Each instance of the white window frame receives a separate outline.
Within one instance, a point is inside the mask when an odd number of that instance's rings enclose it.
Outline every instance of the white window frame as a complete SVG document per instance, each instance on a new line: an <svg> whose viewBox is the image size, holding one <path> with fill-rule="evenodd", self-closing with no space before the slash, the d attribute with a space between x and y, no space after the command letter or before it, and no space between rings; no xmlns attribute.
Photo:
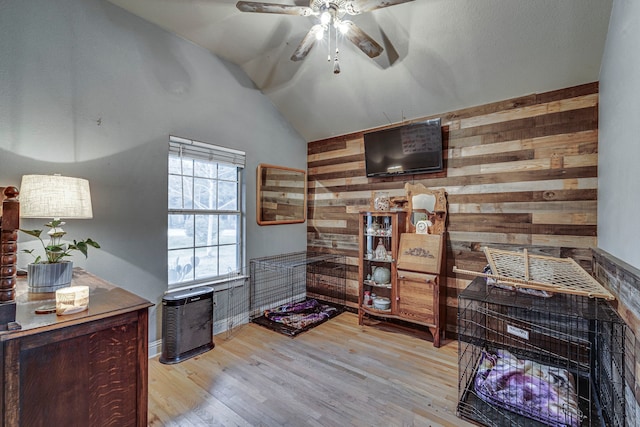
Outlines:
<svg viewBox="0 0 640 427"><path fill-rule="evenodd" d="M168 165L167 201L168 205L167 250L168 261L167 266L168 282L168 290L173 291L193 287L199 285L211 285L235 279L240 275L244 275L246 259L245 218L243 202L245 189L243 182L246 156L243 151L231 149L207 143L174 136L170 136L169 142ZM227 215L236 216L236 239L234 243L221 243L219 237L215 245L207 245L208 249L214 247L218 249L225 246L236 245L236 257L237 263L235 271L220 271L220 256L216 262L217 275L202 277L191 276L189 279L171 282L172 252L192 250L193 257L197 253L198 247L195 237L191 245L169 248L170 242L169 236L171 220L173 215L200 215L221 217ZM193 160L207 161L237 168L237 209L199 208L193 206L180 208L170 207L170 192L169 188L171 177L180 176L183 184L185 180L181 177L192 177L191 181L195 182L193 171L190 175L182 172L178 174L170 172L170 165L171 157L178 157ZM216 177L207 179L216 183L216 188L222 182L233 182ZM185 188L183 187L181 197L184 206ZM198 266L190 267L195 271ZM190 189L192 197L194 188ZM214 194L217 202L218 194Z"/></svg>

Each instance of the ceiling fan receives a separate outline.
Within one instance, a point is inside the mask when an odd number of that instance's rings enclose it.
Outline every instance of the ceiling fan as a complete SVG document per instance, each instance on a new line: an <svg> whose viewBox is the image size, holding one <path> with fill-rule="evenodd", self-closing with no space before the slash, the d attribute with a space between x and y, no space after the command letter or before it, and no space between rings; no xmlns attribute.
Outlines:
<svg viewBox="0 0 640 427"><path fill-rule="evenodd" d="M323 40L325 34L330 32L332 26L336 32L336 54L334 64L334 73L338 74L340 70L338 62L337 33L339 32L371 58L375 58L382 53L383 49L379 44L351 21L343 19L345 15L357 15L366 12L412 1L414 0L310 0L309 6L302 6L246 1L239 1L235 6L242 12L266 13L296 15L308 17L316 17L320 22L313 25L296 49L291 57L291 61L299 61L305 58L317 40Z"/></svg>

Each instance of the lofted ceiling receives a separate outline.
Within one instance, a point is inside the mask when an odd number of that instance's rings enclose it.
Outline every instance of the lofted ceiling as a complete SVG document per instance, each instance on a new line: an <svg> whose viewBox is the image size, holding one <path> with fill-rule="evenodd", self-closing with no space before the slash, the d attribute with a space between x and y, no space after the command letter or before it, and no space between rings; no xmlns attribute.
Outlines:
<svg viewBox="0 0 640 427"><path fill-rule="evenodd" d="M211 51L218 56L241 67L306 141L312 141L506 99L597 81L611 12L612 0L416 0L351 17L352 21L385 48L381 55L373 60L348 41L340 42L340 74L333 74L333 61L327 62L328 47L319 41L303 61L294 62L289 58L317 18L288 15L240 12L235 5L237 0L108 0L136 15ZM269 0L270 3L307 6L306 0Z"/></svg>

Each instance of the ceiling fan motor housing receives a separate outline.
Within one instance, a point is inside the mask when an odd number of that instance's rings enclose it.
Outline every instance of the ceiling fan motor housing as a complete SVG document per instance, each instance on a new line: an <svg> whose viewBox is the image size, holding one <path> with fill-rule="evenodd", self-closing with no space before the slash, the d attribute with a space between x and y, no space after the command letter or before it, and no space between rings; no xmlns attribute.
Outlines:
<svg viewBox="0 0 640 427"><path fill-rule="evenodd" d="M347 10L345 6L347 2L346 0L333 0L329 1L325 0L311 0L310 4L310 8L313 10L315 15L320 16L326 12L332 17L330 23L334 23L337 19L341 19L345 14Z"/></svg>

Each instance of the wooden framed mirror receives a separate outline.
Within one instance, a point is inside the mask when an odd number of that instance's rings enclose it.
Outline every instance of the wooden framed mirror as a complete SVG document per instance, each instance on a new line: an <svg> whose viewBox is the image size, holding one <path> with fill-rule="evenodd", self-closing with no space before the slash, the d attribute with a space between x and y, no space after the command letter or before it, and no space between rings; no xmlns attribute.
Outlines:
<svg viewBox="0 0 640 427"><path fill-rule="evenodd" d="M307 183L305 170L291 168L266 164L259 164L257 168L257 224L262 225L270 225L294 223L300 223L306 220Z"/></svg>
<svg viewBox="0 0 640 427"><path fill-rule="evenodd" d="M428 234L441 234L445 232L446 228L447 204L445 189L429 189L420 183L416 184L406 183L405 186L408 202L408 219L406 228L408 233L416 233L416 225L418 221L428 221L429 225L428 230Z"/></svg>

